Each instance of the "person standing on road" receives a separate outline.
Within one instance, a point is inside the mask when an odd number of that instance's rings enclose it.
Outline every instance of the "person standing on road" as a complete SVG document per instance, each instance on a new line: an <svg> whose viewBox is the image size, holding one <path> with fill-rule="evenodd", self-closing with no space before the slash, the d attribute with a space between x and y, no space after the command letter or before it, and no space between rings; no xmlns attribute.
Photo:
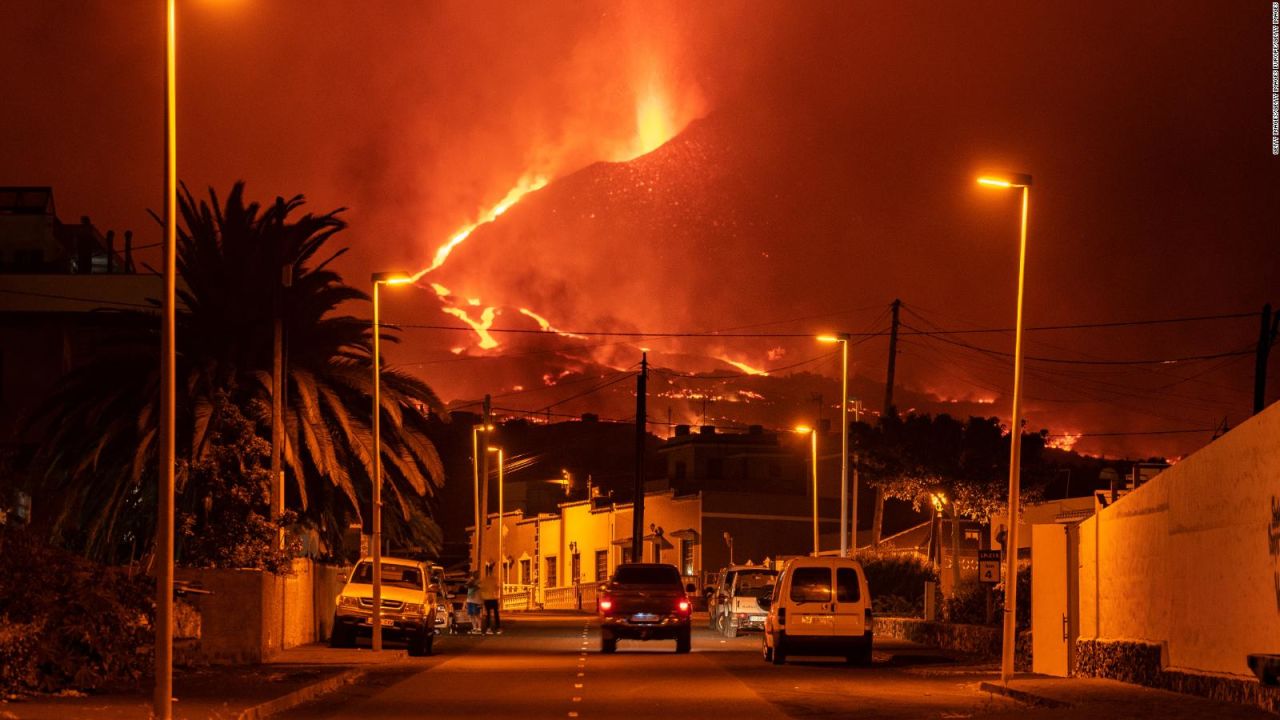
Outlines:
<svg viewBox="0 0 1280 720"><path fill-rule="evenodd" d="M470 574L466 588L466 610L470 623L469 634L481 634L481 611L482 603L479 572Z"/></svg>
<svg viewBox="0 0 1280 720"><path fill-rule="evenodd" d="M500 611L500 602L501 590L496 576L491 574L481 578L479 585L479 592L484 606L484 617L483 630L484 634L501 634Z"/></svg>

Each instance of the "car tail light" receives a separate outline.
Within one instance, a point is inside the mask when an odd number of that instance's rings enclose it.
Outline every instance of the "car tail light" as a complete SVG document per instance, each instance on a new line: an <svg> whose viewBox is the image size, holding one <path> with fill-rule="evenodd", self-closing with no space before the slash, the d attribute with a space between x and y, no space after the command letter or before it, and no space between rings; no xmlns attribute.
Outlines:
<svg viewBox="0 0 1280 720"><path fill-rule="evenodd" d="M777 611L777 621L779 625L785 624L786 620L786 607L780 607Z"/></svg>
<svg viewBox="0 0 1280 720"><path fill-rule="evenodd" d="M609 613L612 609L613 603L610 598L602 598L599 602L599 610L603 613Z"/></svg>
<svg viewBox="0 0 1280 720"><path fill-rule="evenodd" d="M677 607L680 612L685 613L689 612L691 607L690 603L687 599L683 599L678 602Z"/></svg>

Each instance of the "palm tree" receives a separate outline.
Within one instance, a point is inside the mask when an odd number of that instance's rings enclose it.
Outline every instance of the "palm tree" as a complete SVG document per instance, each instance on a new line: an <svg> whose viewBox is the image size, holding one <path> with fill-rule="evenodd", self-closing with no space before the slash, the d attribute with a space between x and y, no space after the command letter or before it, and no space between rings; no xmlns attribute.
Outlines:
<svg viewBox="0 0 1280 720"><path fill-rule="evenodd" d="M287 480L286 503L334 547L352 521L361 521L371 493L371 323L340 312L340 306L369 300L364 293L347 285L327 266L346 251L324 247L346 225L337 212L293 217L304 198L279 199L266 208L244 201L244 183L236 183L223 204L213 191L199 202L183 187L177 265L179 274L178 363L178 454L189 462L207 454L211 426L218 422L216 398L223 392L269 438L271 424L273 295L286 267L292 281L283 292L283 320L289 349L283 451ZM67 376L43 413L51 428L38 461L46 488L60 496L55 534L98 558L115 559L146 547L153 526L157 428L158 332L153 314L125 312L135 323L98 351L91 362ZM427 545L439 540L425 501L444 480L440 458L427 436L427 412L444 410L435 393L422 381L397 371L382 371L382 452L391 502L398 512L386 513L388 538ZM180 462L178 484L180 510L194 508L203 496L199 488L189 487ZM396 329L384 329L383 341L397 341Z"/></svg>

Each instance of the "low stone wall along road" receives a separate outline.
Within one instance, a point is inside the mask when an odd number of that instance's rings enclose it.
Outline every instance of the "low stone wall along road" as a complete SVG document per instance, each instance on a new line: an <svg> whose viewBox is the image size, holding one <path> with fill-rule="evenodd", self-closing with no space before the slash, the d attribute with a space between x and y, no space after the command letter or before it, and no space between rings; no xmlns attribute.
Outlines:
<svg viewBox="0 0 1280 720"><path fill-rule="evenodd" d="M546 613L504 616L505 633L497 636L438 637L435 657L396 663L326 697L276 717L291 718L411 719L601 718L669 720L676 718L1048 718L1107 718L1084 698L1078 706L1051 708L1027 705L979 690L979 683L997 679L996 666L893 640L877 641L872 666L850 666L834 659L797 658L780 667L762 662L758 633L727 639L707 629L705 616L694 616L693 652L677 656L673 641L620 641L616 655L600 654L598 622L590 615ZM1152 717L1161 717L1161 703L1151 700ZM1134 687L1136 693L1158 692Z"/></svg>

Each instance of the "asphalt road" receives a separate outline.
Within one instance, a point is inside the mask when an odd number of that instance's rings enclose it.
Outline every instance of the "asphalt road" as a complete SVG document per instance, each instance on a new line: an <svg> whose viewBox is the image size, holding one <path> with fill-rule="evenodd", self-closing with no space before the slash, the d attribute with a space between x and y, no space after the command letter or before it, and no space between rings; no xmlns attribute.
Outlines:
<svg viewBox="0 0 1280 720"><path fill-rule="evenodd" d="M977 680L990 678L992 667L960 663L942 654L891 641L878 642L872 667L851 667L841 662L799 658L779 668L762 662L757 633L727 640L696 620L692 654L675 655L673 641L620 641L617 655L599 653L599 631L593 618L577 615L540 615L510 619L502 636L437 638L436 656L380 669L348 688L282 716L286 718L559 718L618 718L660 720L718 718L962 718L1011 715L1022 706L975 690Z"/></svg>

